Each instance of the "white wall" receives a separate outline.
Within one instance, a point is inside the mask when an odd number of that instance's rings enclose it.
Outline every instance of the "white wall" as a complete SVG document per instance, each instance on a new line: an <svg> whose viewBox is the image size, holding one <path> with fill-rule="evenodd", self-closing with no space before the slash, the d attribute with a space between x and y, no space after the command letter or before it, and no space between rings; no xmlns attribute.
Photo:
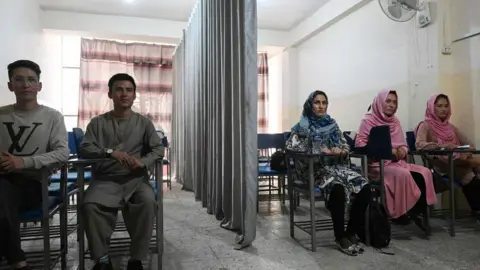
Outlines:
<svg viewBox="0 0 480 270"><path fill-rule="evenodd" d="M413 128L423 116L426 100L434 92L438 90L438 32L435 24L425 29L416 29L414 20L404 23L394 22L387 18L380 8L377 1L371 1L365 5L309 39L296 48L298 68L291 71L296 73L296 87L284 94L284 99L296 100L296 110L289 110L288 114L297 114L297 117L283 115L290 119L290 125L298 119L304 101L310 92L317 89L323 90L329 95L330 103L329 112L339 123L343 130L357 130L360 121L376 93L383 89L396 89L399 93L399 108L398 115L405 130ZM435 5L431 8L435 11Z"/></svg>
<svg viewBox="0 0 480 270"><path fill-rule="evenodd" d="M454 43L451 47L453 51L451 55L440 57L443 64L441 77L443 82L443 90L451 96L453 110L452 121L470 138L476 141L477 148L480 144L480 120L476 116L480 115L480 81L480 35ZM446 0L450 12L446 14L447 28L446 44L450 44L451 41L467 36L467 35L480 32L480 8L480 1L476 0Z"/></svg>
<svg viewBox="0 0 480 270"><path fill-rule="evenodd" d="M289 46L295 46L310 38L313 35L335 23L364 5L372 1L372 0L331 0L309 17L305 19L295 27L289 31Z"/></svg>
<svg viewBox="0 0 480 270"><path fill-rule="evenodd" d="M21 59L28 59L36 62L41 65L43 63L42 54L43 47L41 29L39 23L39 5L37 0L1 0L0 17L0 21L2 38L0 44L0 71L0 94L1 92L0 106L16 102L13 94L9 91L7 86L8 78L6 70L7 65L12 62Z"/></svg>
<svg viewBox="0 0 480 270"><path fill-rule="evenodd" d="M472 116L472 120L474 120L475 126L474 132L475 136L475 140L477 148L480 146L480 119L474 116L480 116L480 106L477 105L480 104L480 35L468 41L470 44L470 54L472 62L471 63L471 69L472 79L471 77L472 85L472 90L473 94L472 105L474 109Z"/></svg>
<svg viewBox="0 0 480 270"><path fill-rule="evenodd" d="M42 15L41 21L43 29L80 32L84 35L97 36L97 37L140 40L148 39L153 42L177 44L182 37L183 29L187 26L187 22L172 21L168 20L128 17L124 16L104 15L49 10L45 10ZM289 32L262 29L258 29L258 47L273 46L285 47L288 43L288 39L285 38Z"/></svg>

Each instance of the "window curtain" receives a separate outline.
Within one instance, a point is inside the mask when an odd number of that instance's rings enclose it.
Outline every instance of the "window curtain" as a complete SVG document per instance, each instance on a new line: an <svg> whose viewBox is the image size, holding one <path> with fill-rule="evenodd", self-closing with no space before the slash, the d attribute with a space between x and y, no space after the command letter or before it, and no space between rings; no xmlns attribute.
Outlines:
<svg viewBox="0 0 480 270"><path fill-rule="evenodd" d="M128 43L108 40L90 39L82 38L81 43L80 82L78 127L85 129L90 120L97 115L113 110L113 103L108 97L108 81L115 73L127 73L133 77L137 85L137 96L132 109L137 112L151 118L156 128L170 135L171 127L172 95L172 57L175 47L167 45L135 43Z"/></svg>
<svg viewBox="0 0 480 270"><path fill-rule="evenodd" d="M258 163L257 150L258 102L257 25L256 0L198 0L190 22L174 55L173 125L171 157L173 169L177 182L182 183L184 189L193 191L195 197L207 209L207 213L214 215L220 222L221 227L239 232L236 248L242 248L250 245L256 236L256 212Z"/></svg>
<svg viewBox="0 0 480 270"><path fill-rule="evenodd" d="M268 94L268 57L267 53L258 53L257 59L258 71L258 133L267 133L269 125L268 120L268 103L269 99Z"/></svg>

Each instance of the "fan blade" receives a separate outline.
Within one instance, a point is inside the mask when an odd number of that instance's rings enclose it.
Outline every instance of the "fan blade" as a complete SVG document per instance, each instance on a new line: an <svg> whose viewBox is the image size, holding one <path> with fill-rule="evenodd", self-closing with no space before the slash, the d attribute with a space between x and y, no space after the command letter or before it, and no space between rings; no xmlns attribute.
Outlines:
<svg viewBox="0 0 480 270"><path fill-rule="evenodd" d="M400 3L404 5L410 9L418 10L419 5L419 1L417 0L401 0Z"/></svg>
<svg viewBox="0 0 480 270"><path fill-rule="evenodd" d="M389 14L393 17L397 19L400 19L402 15L402 10L401 5L397 5L393 6L389 6L388 9Z"/></svg>

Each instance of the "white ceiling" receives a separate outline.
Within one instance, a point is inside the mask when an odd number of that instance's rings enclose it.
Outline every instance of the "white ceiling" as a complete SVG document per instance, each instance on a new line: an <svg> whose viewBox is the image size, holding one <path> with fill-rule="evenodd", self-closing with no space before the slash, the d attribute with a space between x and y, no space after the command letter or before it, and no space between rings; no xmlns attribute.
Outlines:
<svg viewBox="0 0 480 270"><path fill-rule="evenodd" d="M197 0L40 0L41 7L45 9L89 13L151 18L181 21L187 21L196 1ZM258 20L259 28L277 30L288 30L294 27L303 20L310 16L327 2L332 0L257 0L258 10Z"/></svg>

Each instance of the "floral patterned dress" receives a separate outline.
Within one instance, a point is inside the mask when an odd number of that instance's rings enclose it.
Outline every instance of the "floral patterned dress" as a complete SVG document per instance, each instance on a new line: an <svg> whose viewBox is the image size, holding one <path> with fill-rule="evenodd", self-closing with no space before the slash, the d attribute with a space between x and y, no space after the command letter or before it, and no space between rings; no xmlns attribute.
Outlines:
<svg viewBox="0 0 480 270"><path fill-rule="evenodd" d="M367 184L367 180L358 172L349 167L345 162L339 163L339 157L330 158L326 157L322 162L319 161L314 163L314 184L317 189L319 188L327 203L332 189L334 185L340 185L344 187L345 191L347 205L349 207L352 195L356 194ZM321 154L321 149L326 148L330 149L336 147L348 152L349 146L337 124L333 120L333 123L324 127L308 128L307 133L305 129L299 128L300 123L293 128L290 137L287 141L286 149L293 151L297 149L302 148L313 154ZM295 160L295 167L296 177L295 181L300 181L304 183L308 183L309 166L307 162L302 160ZM305 140L310 140L310 142L305 142Z"/></svg>

